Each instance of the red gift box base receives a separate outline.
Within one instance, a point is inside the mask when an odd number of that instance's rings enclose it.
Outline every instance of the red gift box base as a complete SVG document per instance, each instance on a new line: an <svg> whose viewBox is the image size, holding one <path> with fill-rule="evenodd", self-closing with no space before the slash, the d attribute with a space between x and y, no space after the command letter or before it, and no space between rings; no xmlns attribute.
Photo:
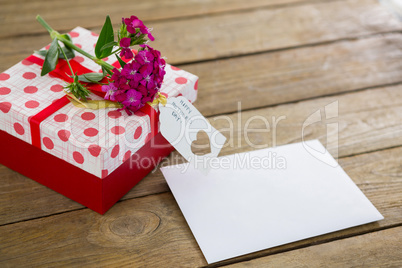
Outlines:
<svg viewBox="0 0 402 268"><path fill-rule="evenodd" d="M109 209L123 196L145 176L165 157L169 155L173 150L173 148L160 133L148 142L125 162L105 178L101 179L85 171L43 151L5 132L0 130L0 163L28 177L101 214L104 214ZM137 165L130 165L130 160L147 158L150 162L148 162L146 167L142 168Z"/></svg>

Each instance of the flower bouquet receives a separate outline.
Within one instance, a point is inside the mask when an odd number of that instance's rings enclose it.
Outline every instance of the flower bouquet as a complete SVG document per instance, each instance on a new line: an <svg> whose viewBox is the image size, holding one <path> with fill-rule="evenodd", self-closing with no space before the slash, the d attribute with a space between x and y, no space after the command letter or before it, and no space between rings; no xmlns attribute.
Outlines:
<svg viewBox="0 0 402 268"><path fill-rule="evenodd" d="M117 42L115 39L113 27L109 16L107 16L99 37L95 47L95 57L72 43L71 37L67 34L61 34L51 28L39 14L37 19L48 31L53 40L48 50L38 52L46 56L41 73L42 77L55 69L59 58L65 59L69 67L73 81L66 86L67 92L73 95L75 100L87 101L90 92L82 82L97 83L102 84L102 90L106 93L104 99L118 102L129 115L143 107L148 102L152 102L159 91L165 74L165 69L166 63L159 51L150 47L147 43L155 40L151 33L151 29L145 26L143 22L135 16L128 18L122 18L122 22L117 33ZM69 63L69 59L75 56L74 50L92 60L102 67L102 73L93 73L93 72L77 75ZM101 60L114 55L119 62L122 68L119 69ZM137 45L141 48L134 54L130 47ZM60 42L64 44L64 47L60 46ZM100 83L106 79L107 83ZM122 60L123 57L126 61Z"/></svg>

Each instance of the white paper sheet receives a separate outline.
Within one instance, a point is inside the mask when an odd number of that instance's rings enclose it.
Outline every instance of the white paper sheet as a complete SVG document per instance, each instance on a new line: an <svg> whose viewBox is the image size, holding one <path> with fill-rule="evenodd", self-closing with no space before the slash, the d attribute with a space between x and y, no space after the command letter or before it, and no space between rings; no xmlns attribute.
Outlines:
<svg viewBox="0 0 402 268"><path fill-rule="evenodd" d="M383 217L358 188L340 166L333 167L334 160L317 139L303 143L293 144L222 157L210 164L208 175L187 163L173 166L165 167L161 169L176 200L180 207L208 263L211 263L276 246L339 230L383 219ZM311 154L311 149L322 153Z"/></svg>

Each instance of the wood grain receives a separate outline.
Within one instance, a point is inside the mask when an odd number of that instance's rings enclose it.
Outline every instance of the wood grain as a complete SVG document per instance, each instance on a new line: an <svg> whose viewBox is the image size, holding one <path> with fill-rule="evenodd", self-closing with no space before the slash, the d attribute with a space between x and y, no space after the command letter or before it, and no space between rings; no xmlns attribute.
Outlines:
<svg viewBox="0 0 402 268"><path fill-rule="evenodd" d="M242 101L242 109L250 109L340 93L370 87L402 82L402 34L389 34L385 36L376 36L355 40L338 42L331 44L280 51L194 64L183 65L180 67L200 77L198 99L195 105L205 116L235 112L239 101Z"/></svg>
<svg viewBox="0 0 402 268"><path fill-rule="evenodd" d="M21 266L28 263L32 266L99 266L104 267L130 265L138 267L146 266L160 267L197 267L206 263L171 193L165 193L120 202L103 216L86 209L0 227L0 266L10 267ZM391 227L402 222L402 168L400 164L402 160L402 147L340 159L340 164L385 218L381 221L328 234L265 250L219 263L227 264L300 248ZM393 237L386 235L386 239L393 243ZM362 260L361 256L356 256L357 260ZM339 259L337 254L331 255ZM393 252L394 257L399 255Z"/></svg>
<svg viewBox="0 0 402 268"><path fill-rule="evenodd" d="M248 151L256 148L250 142L264 147L291 143L306 139L318 138L335 155L340 155L339 163L386 218L382 221L300 241L221 262L216 265L232 265L257 267L310 266L394 266L401 266L402 178L402 123L401 38L402 22L398 21L375 0L273 0L269 1L211 0L200 1L122 0L117 3L105 0L94 1L2 0L0 7L0 73L50 42L48 35L34 19L39 12L56 30L67 31L79 25L98 32L106 14L110 14L115 26L121 17L136 13L153 29L157 40L154 45L167 57L169 62L200 76L199 99L196 106L230 139L221 154ZM146 267L194 267L207 264L160 172L150 174L109 211L102 216L0 165L0 226L0 267L42 266L117 267L123 266ZM307 126L302 136L303 122L316 111L324 120ZM249 141L243 135L247 121L250 128L263 129L269 124L269 131L249 134ZM237 107L238 100L244 110L238 122ZM170 156L170 162L183 160L176 152ZM337 132L334 126L338 127L338 146L333 138ZM326 119L331 110L336 117Z"/></svg>
<svg viewBox="0 0 402 268"><path fill-rule="evenodd" d="M292 251L272 256L262 258L227 266L231 268L250 267L256 268L269 267L282 267L286 264L286 267L378 267L379 264L382 267L402 267L402 259L399 254L402 250L402 227L398 227L342 240Z"/></svg>
<svg viewBox="0 0 402 268"><path fill-rule="evenodd" d="M43 29L38 23L32 23L38 13L43 17L56 29L62 31L66 31L78 25L85 27L99 27L103 25L106 14L110 15L115 24L120 22L121 17L127 17L134 14L145 22L152 21L178 19L185 17L208 15L223 12L234 12L246 9L251 9L276 6L304 2L309 2L300 0L272 0L268 2L263 0L247 2L239 0L229 0L211 1L213 0L194 1L178 0L174 1L152 0L145 1L121 0L118 3L106 0L100 0L95 2L75 0L65 1L55 0L51 1L41 0L32 1L16 0L2 0L0 12L0 38L12 36L26 35L30 35L43 32Z"/></svg>
<svg viewBox="0 0 402 268"><path fill-rule="evenodd" d="M228 141L220 154L224 155L253 150L259 148L287 144L302 141L302 125L310 115L317 111L323 112L326 105L338 102L339 116L330 120L316 123L305 128L304 139L319 139L333 155L342 157L402 145L402 86L390 87L370 90L323 98L268 108L252 110L241 113L240 120L237 113L209 118L212 125L227 137ZM82 206L45 187L4 167L0 177L0 223L5 224L53 214L81 208ZM127 199L167 191L166 182L158 170L144 179L122 199ZM326 123L337 123L339 130L338 142L339 150L334 142L327 143L327 136L333 137L334 132L327 133ZM175 152L170 157L168 163L172 164L184 160ZM248 121L248 129L254 129L265 130L265 132L247 132L248 141L244 131ZM233 122L232 127L234 133L227 130L231 126L229 122ZM274 121L278 122L274 129ZM265 123L269 123L269 130Z"/></svg>
<svg viewBox="0 0 402 268"><path fill-rule="evenodd" d="M351 41L340 42L332 44L281 51L195 64L184 65L182 68L200 77L198 97L196 104L197 108L205 115L212 115L235 112L240 100L243 109L250 109L334 94L387 84L402 82L402 35L398 34L385 35Z"/></svg>
<svg viewBox="0 0 402 268"><path fill-rule="evenodd" d="M155 22L148 26L155 28L153 33L157 38L153 45L167 57L169 63L174 64L190 63L190 62L243 55L265 51L333 41L338 39L353 38L374 34L398 31L402 30L402 24L375 0L348 0L342 1L315 3L308 3L296 6L287 6L273 9L265 8L236 13L214 15L160 22ZM50 43L50 38L47 33L42 35L23 36L12 38L1 38L0 43L0 70L3 71L29 55L34 51ZM73 19L68 21L70 26L64 28L71 29L78 25ZM27 24L35 24L34 18L31 18ZM99 33L100 27L90 28Z"/></svg>

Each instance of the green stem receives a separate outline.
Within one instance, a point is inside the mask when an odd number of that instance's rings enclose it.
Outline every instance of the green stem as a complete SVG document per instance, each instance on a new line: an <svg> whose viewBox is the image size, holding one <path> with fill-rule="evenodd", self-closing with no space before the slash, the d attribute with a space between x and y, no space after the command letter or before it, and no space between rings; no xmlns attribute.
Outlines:
<svg viewBox="0 0 402 268"><path fill-rule="evenodd" d="M115 67L100 59L99 59L83 50L75 45L70 41L64 38L62 35L58 34L56 37L58 40L62 42L67 46L92 60L99 65L104 67L110 70L114 69Z"/></svg>
<svg viewBox="0 0 402 268"><path fill-rule="evenodd" d="M120 46L119 48L112 52L110 53L113 54L114 54L120 51L121 50Z"/></svg>
<svg viewBox="0 0 402 268"><path fill-rule="evenodd" d="M50 34L54 31L39 14L38 16L37 14L36 19Z"/></svg>
<svg viewBox="0 0 402 268"><path fill-rule="evenodd" d="M72 77L73 76L75 75L71 66L69 62L68 58L65 53L64 51L58 43L58 46L62 53L64 57L71 72Z"/></svg>
<svg viewBox="0 0 402 268"><path fill-rule="evenodd" d="M49 32L52 39L56 38L60 41L64 43L65 46L69 47L92 60L99 65L104 67L112 71L115 67L100 59L99 59L83 50L72 43L72 42L65 38L63 36L53 29L47 23L40 15L37 15L36 20Z"/></svg>

